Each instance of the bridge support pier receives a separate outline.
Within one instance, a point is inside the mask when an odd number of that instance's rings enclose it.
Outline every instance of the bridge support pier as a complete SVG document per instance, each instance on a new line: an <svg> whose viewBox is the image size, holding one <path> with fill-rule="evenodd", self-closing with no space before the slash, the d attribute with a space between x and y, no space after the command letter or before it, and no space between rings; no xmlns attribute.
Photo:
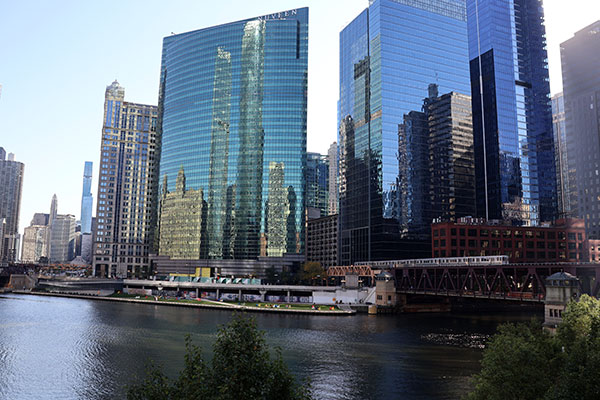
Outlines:
<svg viewBox="0 0 600 400"><path fill-rule="evenodd" d="M239 289L238 296L238 301L241 302L242 302L242 289Z"/></svg>
<svg viewBox="0 0 600 400"><path fill-rule="evenodd" d="M288 302L289 304L290 300L290 296L291 298L290 291L291 290L287 290L286 302Z"/></svg>

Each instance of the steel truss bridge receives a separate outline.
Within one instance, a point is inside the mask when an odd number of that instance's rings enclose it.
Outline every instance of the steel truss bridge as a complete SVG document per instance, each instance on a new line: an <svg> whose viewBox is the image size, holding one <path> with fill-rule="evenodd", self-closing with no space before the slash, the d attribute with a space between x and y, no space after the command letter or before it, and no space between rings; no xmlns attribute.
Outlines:
<svg viewBox="0 0 600 400"><path fill-rule="evenodd" d="M329 276L341 277L347 274L353 274L368 278L373 278L380 272L385 270L393 274L396 280L397 292L401 294L411 294L441 296L477 298L499 300L509 300L527 302L543 302L546 293L545 282L546 278L556 272L566 272L580 278L580 291L597 297L600 291L600 263L540 263L534 264L441 265L429 265L407 264L401 266L389 268L372 268L368 265L358 265L343 267L332 267L328 269Z"/></svg>

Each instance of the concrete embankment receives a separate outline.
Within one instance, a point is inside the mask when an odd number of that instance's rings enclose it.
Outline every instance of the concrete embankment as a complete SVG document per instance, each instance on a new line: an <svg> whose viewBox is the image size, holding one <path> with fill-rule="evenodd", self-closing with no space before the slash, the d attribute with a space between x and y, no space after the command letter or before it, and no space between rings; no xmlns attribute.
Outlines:
<svg viewBox="0 0 600 400"><path fill-rule="evenodd" d="M236 310L254 312L269 312L295 314L324 315L333 316L331 315L342 316L354 315L356 312L352 310L337 310L339 311L328 310L294 309L278 308L256 307L232 304L223 304L216 302L193 303L173 301L165 301L147 300L131 298L108 297L48 292L22 291L12 290L12 294L21 294L73 298L92 300L109 301L155 305L184 307L201 308L215 309L235 311Z"/></svg>

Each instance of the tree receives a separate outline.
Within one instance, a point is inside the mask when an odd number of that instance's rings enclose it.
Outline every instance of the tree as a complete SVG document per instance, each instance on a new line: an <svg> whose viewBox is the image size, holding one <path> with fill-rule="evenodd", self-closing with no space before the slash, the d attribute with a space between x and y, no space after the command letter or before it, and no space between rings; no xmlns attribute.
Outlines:
<svg viewBox="0 0 600 400"><path fill-rule="evenodd" d="M302 279L307 283L312 283L316 278L320 283L321 279L327 278L327 273L325 269L321 265L319 262L310 261L303 263L303 268Z"/></svg>
<svg viewBox="0 0 600 400"><path fill-rule="evenodd" d="M235 314L231 322L218 330L216 342L213 347L214 355L211 363L205 362L200 349L192 343L190 336L186 337L186 353L183 369L174 381L165 376L161 369L152 364L148 368L145 376L142 381L128 388L127 398L131 400L177 400L181 399L250 400L310 400L312 397L310 385L299 386L282 358L280 350L277 349L273 359L264 339L264 332L258 330L254 320L241 314Z"/></svg>
<svg viewBox="0 0 600 400"><path fill-rule="evenodd" d="M506 324L500 326L496 335L491 339L484 352L481 372L475 376L475 390L466 397L468 400L491 399L509 399L548 400L571 399L585 400L600 399L600 356L600 301L584 294L578 302L570 302L563 314L563 320L558 328L555 337L543 331L539 322L518 325Z"/></svg>

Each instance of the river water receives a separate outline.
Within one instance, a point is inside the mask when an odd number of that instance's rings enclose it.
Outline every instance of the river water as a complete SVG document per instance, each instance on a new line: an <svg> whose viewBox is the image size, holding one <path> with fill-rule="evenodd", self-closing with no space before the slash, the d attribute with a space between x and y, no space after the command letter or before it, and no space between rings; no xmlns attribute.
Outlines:
<svg viewBox="0 0 600 400"><path fill-rule="evenodd" d="M146 305L27 295L1 295L0 300L0 399L111 399L124 397L124 387L143 372L145 363L151 359L173 375L182 367L185 335L190 332L194 341L209 356L217 327L229 321L231 313L227 311ZM531 319L531 315L408 314L389 316L315 316L254 313L259 328L265 330L268 343L282 348L284 358L295 375L301 379L310 377L317 399L458 399L470 389L470 375L478 372L481 353L479 346L486 337L494 332L499 322Z"/></svg>

